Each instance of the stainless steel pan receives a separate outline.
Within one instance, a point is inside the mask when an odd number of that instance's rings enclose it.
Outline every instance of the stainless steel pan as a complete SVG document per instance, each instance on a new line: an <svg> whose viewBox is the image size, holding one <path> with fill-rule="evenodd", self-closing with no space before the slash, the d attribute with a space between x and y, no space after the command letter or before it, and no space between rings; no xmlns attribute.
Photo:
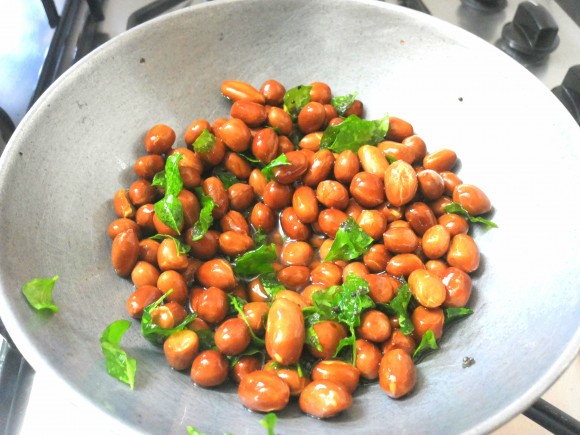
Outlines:
<svg viewBox="0 0 580 435"><path fill-rule="evenodd" d="M430 149L449 147L459 152L462 178L483 188L493 201L499 230L475 232L483 257L471 305L476 313L446 334L439 351L419 365L419 381L414 393L402 401L389 400L377 385L359 389L351 409L328 423L302 416L295 405L280 413L277 433L450 433L490 431L532 404L556 379L577 353L580 343L580 228L576 219L580 156L580 129L559 102L531 74L490 45L437 19L378 2L337 0L291 1L246 0L217 2L179 12L134 29L102 47L70 70L37 102L15 133L0 160L0 315L17 345L36 370L58 377L80 397L129 429L154 433L184 433L187 424L209 433L257 433L261 416L247 412L238 401L234 386L209 390L193 387L188 376L168 369L161 351L141 339L137 324L124 336L123 345L138 362L137 384L134 392L106 374L98 336L111 321L127 317L124 306L132 285L116 276L109 262L110 244L105 231L113 216L111 199L115 191L133 181L132 162L143 153L142 139L149 126L163 121L181 132L194 119L227 116L229 104L219 96L222 79L241 79L257 85L272 77L289 86L320 80L329 83L337 95L358 91L369 119L389 113L411 121ZM34 277L50 277L60 275L54 296L61 310L52 316L32 312L19 291L24 282ZM463 357L474 357L476 365L462 369Z"/></svg>

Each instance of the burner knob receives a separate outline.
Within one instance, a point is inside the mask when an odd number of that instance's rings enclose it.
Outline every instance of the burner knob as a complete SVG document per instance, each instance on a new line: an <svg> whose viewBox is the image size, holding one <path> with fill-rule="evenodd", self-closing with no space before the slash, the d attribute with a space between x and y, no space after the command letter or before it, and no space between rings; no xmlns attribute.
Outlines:
<svg viewBox="0 0 580 435"><path fill-rule="evenodd" d="M507 4L507 0L461 0L461 3L467 6L475 9L480 11L489 12L495 12L503 9Z"/></svg>
<svg viewBox="0 0 580 435"><path fill-rule="evenodd" d="M558 27L553 18L543 6L528 1L519 4L513 21L505 25L502 30L502 39L500 47L509 54L516 58L521 57L529 63L536 63L543 60L550 53L556 49L559 43L558 31Z"/></svg>
<svg viewBox="0 0 580 435"><path fill-rule="evenodd" d="M580 125L580 65L575 65L569 69L561 85L554 88L552 91L572 115L578 124Z"/></svg>

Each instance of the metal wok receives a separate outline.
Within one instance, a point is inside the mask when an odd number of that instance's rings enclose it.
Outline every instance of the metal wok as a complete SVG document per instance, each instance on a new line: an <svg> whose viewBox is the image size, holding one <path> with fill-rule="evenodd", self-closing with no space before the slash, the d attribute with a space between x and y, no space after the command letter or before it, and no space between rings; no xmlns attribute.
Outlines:
<svg viewBox="0 0 580 435"><path fill-rule="evenodd" d="M389 113L410 121L432 150L446 146L457 151L462 163L461 179L482 187L492 200L499 229L474 232L483 257L470 304L476 314L448 332L439 350L418 366L419 378L415 392L402 401L389 400L377 385L358 389L351 409L331 421L319 421L302 415L295 405L279 413L278 433L454 433L491 431L526 408L555 381L578 352L580 341L580 228L575 217L575 201L580 188L580 128L550 92L520 65L480 39L427 15L373 1L322 0L274 1L220 1L178 12L137 28L108 43L72 68L47 91L23 121L0 159L0 314L15 343L36 370L57 377L90 407L119 422L123 430L156 433L184 433L188 424L208 433L257 433L261 416L247 412L239 403L234 385L207 391L192 385L188 375L171 371L161 351L142 339L137 324L128 331L121 345L139 362L135 391L107 375L98 336L111 321L128 317L124 305L132 284L117 277L110 264L110 243L105 230L112 217L113 192L130 184L134 159L143 154L142 139L149 126L163 121L181 133L193 119L227 116L230 106L218 93L223 79L239 79L258 85L272 77L289 87L314 81L327 81L338 96L357 90L370 119ZM52 316L34 313L19 291L24 282L34 277L50 277L60 275L53 295L61 310ZM472 356L477 364L462 369L463 357Z"/></svg>

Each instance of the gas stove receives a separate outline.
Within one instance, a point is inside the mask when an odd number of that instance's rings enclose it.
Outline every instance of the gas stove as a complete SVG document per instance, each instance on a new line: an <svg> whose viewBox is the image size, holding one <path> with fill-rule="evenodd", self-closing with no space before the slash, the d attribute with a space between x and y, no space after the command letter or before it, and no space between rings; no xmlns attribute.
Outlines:
<svg viewBox="0 0 580 435"><path fill-rule="evenodd" d="M205 0L125 0L121 1L91 0L27 0L0 2L0 154L17 124L37 98L69 67L103 43L133 27L165 13L200 3ZM580 0L538 0L534 2L505 0L387 0L386 2L412 8L463 28L507 53L523 65L556 95L580 125ZM5 335L0 352L0 433L28 435L51 428L62 433L109 433L97 416L75 403L74 398L60 392L59 382L36 374L18 353L0 323L0 338ZM580 423L566 420L562 412L542 400L524 414L542 425L547 431L521 415L497 431L497 435L512 433L580 433ZM576 359L572 366L544 397L575 417L580 419L580 407L577 400L580 392L580 360ZM76 425L75 418L82 413L83 428Z"/></svg>

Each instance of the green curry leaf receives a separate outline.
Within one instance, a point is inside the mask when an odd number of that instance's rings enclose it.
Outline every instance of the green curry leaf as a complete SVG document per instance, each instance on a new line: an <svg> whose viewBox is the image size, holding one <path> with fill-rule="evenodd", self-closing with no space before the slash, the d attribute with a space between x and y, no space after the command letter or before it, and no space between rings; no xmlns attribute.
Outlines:
<svg viewBox="0 0 580 435"><path fill-rule="evenodd" d="M443 207L446 213L452 213L460 215L467 218L470 222L475 223L480 223L484 224L487 228L498 228L498 225L492 221L478 216L476 217L472 216L463 206L456 202L452 202Z"/></svg>
<svg viewBox="0 0 580 435"><path fill-rule="evenodd" d="M256 249L247 252L239 256L236 260L233 269L236 274L240 276L249 277L273 271L273 263L276 261L277 257L275 244L270 244L268 245L263 245Z"/></svg>
<svg viewBox="0 0 580 435"><path fill-rule="evenodd" d="M291 89L286 92L283 99L284 105L284 110L291 116L293 120L296 120L302 108L310 102L310 91L313 87L311 86L300 85Z"/></svg>
<svg viewBox="0 0 580 435"><path fill-rule="evenodd" d="M265 428L267 429L267 434L270 435L275 435L275 427L277 423L277 417L275 413L271 412L267 414L266 414L262 420L260 420L260 424Z"/></svg>
<svg viewBox="0 0 580 435"><path fill-rule="evenodd" d="M22 288L22 292L30 305L37 310L48 310L56 313L60 308L53 301L52 295L55 283L59 277L56 276L51 279L45 278L37 278L27 281Z"/></svg>
<svg viewBox="0 0 580 435"><path fill-rule="evenodd" d="M424 334L419 345L415 350L412 357L414 362L417 363L424 357L426 353L432 350L437 350L438 346L433 332L432 330L427 330Z"/></svg>
<svg viewBox="0 0 580 435"><path fill-rule="evenodd" d="M161 345L165 340L168 337L174 333L182 330L197 316L193 313L186 316L182 322L172 328L162 328L153 322L152 313L173 290L170 290L162 296L155 302L145 308L141 320L141 331L143 336L149 341L157 345Z"/></svg>
<svg viewBox="0 0 580 435"><path fill-rule="evenodd" d="M212 214L216 204L211 196L205 194L201 188L195 189L200 199L201 207L200 216L198 220L194 223L192 233L191 240L194 241L200 240L207 232L213 223L213 214Z"/></svg>
<svg viewBox="0 0 580 435"><path fill-rule="evenodd" d="M182 204L176 195L169 195L154 204L154 211L158 218L165 224L180 234L180 228L183 223L183 209Z"/></svg>
<svg viewBox="0 0 580 435"><path fill-rule="evenodd" d="M397 295L387 304L378 304L379 307L384 307L388 314L397 316L401 332L405 335L409 335L414 331L414 327L409 315L408 306L412 296L409 285L410 284L406 283L399 287Z"/></svg>
<svg viewBox="0 0 580 435"><path fill-rule="evenodd" d="M109 325L103 332L100 338L101 347L106 363L108 374L117 379L129 385L132 390L134 387L134 382L136 371L136 360L128 356L124 350L120 348L120 342L124 334L131 326L131 322L127 320L117 320Z"/></svg>
<svg viewBox="0 0 580 435"><path fill-rule="evenodd" d="M274 168L281 166L288 165L292 165L288 160L287 156L283 153L266 165L261 171L264 175L267 181L270 181L274 179Z"/></svg>
<svg viewBox="0 0 580 435"><path fill-rule="evenodd" d="M155 235L150 237L150 239L155 240L160 240L169 239L173 240L176 246L177 254L179 255L186 254L190 252L191 248L190 246L182 243L181 240L170 235L162 234L157 234Z"/></svg>
<svg viewBox="0 0 580 435"><path fill-rule="evenodd" d="M337 113L340 117L344 117L346 112L352 105L356 98L357 94L356 92L344 96L336 97L332 97L331 102L332 106L336 109Z"/></svg>
<svg viewBox="0 0 580 435"><path fill-rule="evenodd" d="M200 135L193 144L194 151L200 154L207 154L212 150L216 143L216 139L214 135L207 130L204 129Z"/></svg>
<svg viewBox="0 0 580 435"><path fill-rule="evenodd" d="M325 130L321 139L320 149L328 149L336 153L342 152L346 150L351 150L356 153L361 146L366 145L376 145L384 139L389 127L389 119L388 115L381 119L372 121L361 119L355 115L351 115L341 123L334 126L330 126Z"/></svg>
<svg viewBox="0 0 580 435"><path fill-rule="evenodd" d="M372 237L365 233L352 217L348 217L340 226L336 234L335 238L327 255L324 259L324 261L344 260L349 261L359 257L367 252L373 241Z"/></svg>

